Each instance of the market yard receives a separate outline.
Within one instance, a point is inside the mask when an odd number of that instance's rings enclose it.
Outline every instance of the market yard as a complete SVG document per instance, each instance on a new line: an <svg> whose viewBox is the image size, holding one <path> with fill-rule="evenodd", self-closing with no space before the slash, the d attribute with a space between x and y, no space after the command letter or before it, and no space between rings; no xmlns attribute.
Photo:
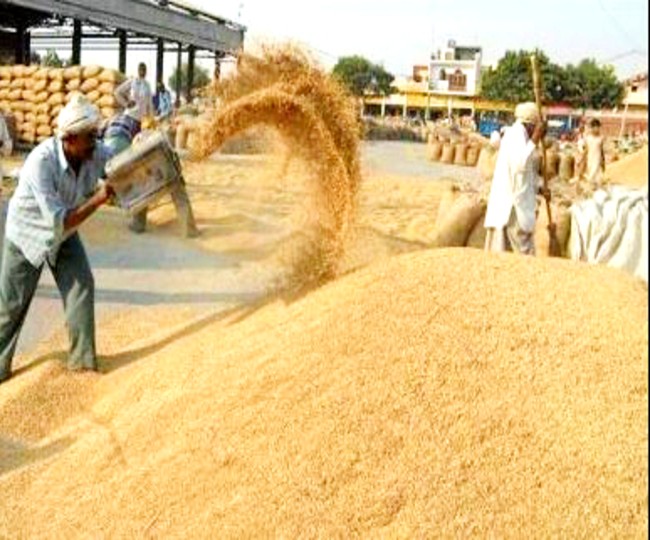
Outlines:
<svg viewBox="0 0 650 540"><path fill-rule="evenodd" d="M576 220L569 210L600 193L564 173L573 147L539 146L558 168L549 186L563 251L554 257L541 205L534 242L538 257L485 251L485 212L497 149L478 133L435 124L423 143L366 141L357 105L343 86L296 48L286 46L238 56L237 75L203 88L201 107L177 121L173 131L199 236L186 239L170 196L150 199L147 233L136 234L127 228L127 214L106 197L80 229L94 274L98 366L79 373L65 368L70 341L55 280L44 271L20 337L11 375L0 387L0 538L252 538L645 537L648 529L648 279L634 268L570 260L567 247ZM631 186L641 203L627 207L634 232L647 241L636 225L647 217L647 143L612 142L602 187ZM44 129L20 126L22 141L46 137ZM6 171L23 166L24 153L2 162ZM648 248L629 236L635 263ZM3 205L17 185L10 180L3 184ZM117 76L96 68L88 78ZM84 70L67 75L82 84ZM177 159L160 130L161 144Z"/></svg>

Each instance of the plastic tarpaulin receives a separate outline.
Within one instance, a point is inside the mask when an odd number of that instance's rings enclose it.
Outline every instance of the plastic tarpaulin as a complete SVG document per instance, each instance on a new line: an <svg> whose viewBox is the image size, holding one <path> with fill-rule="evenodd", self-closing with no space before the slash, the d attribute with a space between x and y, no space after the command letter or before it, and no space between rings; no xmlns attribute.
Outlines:
<svg viewBox="0 0 650 540"><path fill-rule="evenodd" d="M633 189L615 186L605 190L596 191L592 198L575 204L571 208L571 231L569 243L569 254L572 259L585 261L590 263L603 264L624 270L648 283L648 195L647 186L642 189Z"/></svg>

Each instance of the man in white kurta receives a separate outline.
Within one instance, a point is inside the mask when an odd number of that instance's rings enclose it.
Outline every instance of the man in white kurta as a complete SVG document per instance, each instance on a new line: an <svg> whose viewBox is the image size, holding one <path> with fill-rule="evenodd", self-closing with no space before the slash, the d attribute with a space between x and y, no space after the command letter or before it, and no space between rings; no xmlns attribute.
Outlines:
<svg viewBox="0 0 650 540"><path fill-rule="evenodd" d="M516 121L506 131L501 141L486 212L485 225L487 231L485 248L489 251L512 251L529 255L535 255L534 238L538 184L539 177L535 168L534 154L537 141L543 136L543 128L535 103L522 103L516 107L515 113Z"/></svg>

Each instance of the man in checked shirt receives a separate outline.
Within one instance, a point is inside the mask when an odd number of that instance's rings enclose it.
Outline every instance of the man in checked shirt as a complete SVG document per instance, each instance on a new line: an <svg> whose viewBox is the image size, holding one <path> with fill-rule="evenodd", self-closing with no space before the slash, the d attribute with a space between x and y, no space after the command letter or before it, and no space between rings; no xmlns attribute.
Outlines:
<svg viewBox="0 0 650 540"><path fill-rule="evenodd" d="M100 181L105 163L112 156L105 147L96 143L97 131L101 117L95 106L78 93L59 114L57 135L44 141L29 154L21 170L17 188L9 203L0 276L0 383L11 376L11 365L19 334L37 286L44 264L50 267L63 300L70 340L69 368L73 370L96 370L94 307L94 280L84 248L76 231L77 227L109 199L113 193L111 187Z"/></svg>

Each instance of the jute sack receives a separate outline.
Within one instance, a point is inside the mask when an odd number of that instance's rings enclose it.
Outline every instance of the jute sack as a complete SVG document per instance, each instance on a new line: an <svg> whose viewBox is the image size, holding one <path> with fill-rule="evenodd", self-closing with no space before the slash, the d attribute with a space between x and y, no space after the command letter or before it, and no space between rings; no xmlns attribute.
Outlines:
<svg viewBox="0 0 650 540"><path fill-rule="evenodd" d="M567 257L568 246L571 224L571 215L569 209L565 206L553 204L552 201L551 206L552 219L556 225L556 234L560 248L561 257ZM548 222L546 208L544 200L538 196L538 212L535 230L535 247L537 256L548 256L549 242L550 239L547 226Z"/></svg>
<svg viewBox="0 0 650 540"><path fill-rule="evenodd" d="M49 126L51 125L38 125L36 129L36 134L40 136L48 137L52 136L53 132L51 127Z"/></svg>
<svg viewBox="0 0 650 540"><path fill-rule="evenodd" d="M86 98L92 103L96 103L99 99L101 97L101 93L97 90L92 90L86 94Z"/></svg>
<svg viewBox="0 0 650 540"><path fill-rule="evenodd" d="M47 102L43 102L43 103L36 104L33 110L36 114L49 114L50 110L50 106Z"/></svg>
<svg viewBox="0 0 650 540"><path fill-rule="evenodd" d="M440 163L451 164L454 160L454 156L455 148L453 144L449 142L445 142L442 147L442 151L440 159Z"/></svg>
<svg viewBox="0 0 650 540"><path fill-rule="evenodd" d="M80 79L82 75L82 71L80 66L72 66L63 70L63 79L67 81L76 79Z"/></svg>
<svg viewBox="0 0 650 540"><path fill-rule="evenodd" d="M25 66L21 64L16 64L11 67L12 73L12 77L15 78L23 78L24 74L24 70Z"/></svg>
<svg viewBox="0 0 650 540"><path fill-rule="evenodd" d="M65 95L61 92L56 92L58 93L51 94L48 99L47 102L50 106L54 106L59 105L64 103L65 99Z"/></svg>
<svg viewBox="0 0 650 540"><path fill-rule="evenodd" d="M81 85L81 79L77 78L73 79L69 79L65 85L65 90L68 92L79 90L79 89Z"/></svg>
<svg viewBox="0 0 650 540"><path fill-rule="evenodd" d="M82 76L84 79L88 79L96 77L101 73L103 68L101 66L93 65L89 65L91 66L86 66L82 68Z"/></svg>
<svg viewBox="0 0 650 540"><path fill-rule="evenodd" d="M10 83L10 88L13 89L21 89L21 91L24 87L24 79L21 77L17 78L13 78Z"/></svg>
<svg viewBox="0 0 650 540"><path fill-rule="evenodd" d="M53 80L59 80L63 81L63 68L51 68L48 73L50 79Z"/></svg>
<svg viewBox="0 0 650 540"><path fill-rule="evenodd" d="M23 89L32 90L33 90L34 87L37 81L30 76L31 77L25 77L23 80Z"/></svg>
<svg viewBox="0 0 650 540"><path fill-rule="evenodd" d="M98 86L97 90L103 94L110 95L112 96L115 90L116 86L114 83L108 82L100 82L102 83Z"/></svg>
<svg viewBox="0 0 650 540"><path fill-rule="evenodd" d="M112 107L101 107L100 111L103 117L107 118L111 118L117 114L117 109L116 109Z"/></svg>
<svg viewBox="0 0 650 540"><path fill-rule="evenodd" d="M0 79L8 79L12 78L12 71L11 67L7 66L0 66Z"/></svg>
<svg viewBox="0 0 650 540"><path fill-rule="evenodd" d="M5 88L4 89L0 89L0 101L3 101L8 99L9 91L9 89Z"/></svg>
<svg viewBox="0 0 650 540"><path fill-rule="evenodd" d="M23 77L30 77L38 71L39 67L36 65L28 65L30 66L25 66L23 70Z"/></svg>
<svg viewBox="0 0 650 540"><path fill-rule="evenodd" d="M35 142L40 144L42 142L49 138L48 136L42 135L37 135L35 141Z"/></svg>
<svg viewBox="0 0 650 540"><path fill-rule="evenodd" d="M32 112L27 112L29 113L25 113L24 121L25 123L36 124L36 119L37 115L36 114Z"/></svg>
<svg viewBox="0 0 650 540"><path fill-rule="evenodd" d="M438 205L434 222L434 231L445 221L447 215L457 200L460 196L460 191L454 188L450 188L443 194Z"/></svg>
<svg viewBox="0 0 650 540"><path fill-rule="evenodd" d="M48 89L48 80L46 79L35 79L35 81L31 88L35 93L37 93L45 90Z"/></svg>
<svg viewBox="0 0 650 540"><path fill-rule="evenodd" d="M470 145L467 151L466 160L466 166L476 167L478 161L478 157L481 149L478 145Z"/></svg>
<svg viewBox="0 0 650 540"><path fill-rule="evenodd" d="M484 249L487 231L484 225L485 217L485 212L483 212L477 221L468 238L466 245L468 247L479 249Z"/></svg>
<svg viewBox="0 0 650 540"><path fill-rule="evenodd" d="M36 105L37 105L41 103L46 103L50 96L49 92L45 91L42 91L34 95L34 97L31 101Z"/></svg>
<svg viewBox="0 0 650 540"><path fill-rule="evenodd" d="M61 80L52 80L49 84L47 88L50 93L62 92L64 89L64 82Z"/></svg>
<svg viewBox="0 0 650 540"><path fill-rule="evenodd" d="M478 160L477 166L480 177L483 182L491 182L496 165L496 160L498 155L498 151L488 144L481 149Z"/></svg>
<svg viewBox="0 0 650 540"><path fill-rule="evenodd" d="M97 101L97 106L102 107L118 108L118 103L114 95L110 94L111 95L105 94L100 97Z"/></svg>
<svg viewBox="0 0 650 540"><path fill-rule="evenodd" d="M560 156L557 152L552 149L546 150L546 164L547 178L552 179L558 176L559 168Z"/></svg>
<svg viewBox="0 0 650 540"><path fill-rule="evenodd" d="M0 79L0 89L9 89L11 85L11 83L10 79Z"/></svg>
<svg viewBox="0 0 650 540"><path fill-rule="evenodd" d="M2 111L6 113L10 112L11 110L10 102L7 100L0 100L0 111Z"/></svg>
<svg viewBox="0 0 650 540"><path fill-rule="evenodd" d="M49 114L35 114L35 120L37 125L47 125L49 126L51 122L51 119Z"/></svg>
<svg viewBox="0 0 650 540"><path fill-rule="evenodd" d="M99 86L100 82L97 78L90 78L85 80L84 80L80 87L80 90L85 93L87 93L91 91L96 89Z"/></svg>
<svg viewBox="0 0 650 540"><path fill-rule="evenodd" d="M567 181L573 177L574 171L574 160L573 155L567 153L562 155L560 159L559 170L559 178L562 180Z"/></svg>
<svg viewBox="0 0 650 540"><path fill-rule="evenodd" d="M115 70L109 69L104 69L97 77L101 82L105 82L114 83L114 84L119 83L123 81L125 77L121 72Z"/></svg>
<svg viewBox="0 0 650 540"><path fill-rule="evenodd" d="M61 110L62 110L64 106L63 104L59 104L51 107L50 112L50 116L54 119L56 119Z"/></svg>
<svg viewBox="0 0 650 540"><path fill-rule="evenodd" d="M27 101L31 101L33 102L35 95L33 91L31 90L22 90L21 95L21 99Z"/></svg>
<svg viewBox="0 0 650 540"><path fill-rule="evenodd" d="M455 144L454 157L454 164L463 166L466 165L467 144L463 143Z"/></svg>
<svg viewBox="0 0 650 540"><path fill-rule="evenodd" d="M436 162L440 160L442 151L442 145L439 141L434 139L429 146L429 156L430 160ZM432 137L436 136L431 135Z"/></svg>
<svg viewBox="0 0 650 540"><path fill-rule="evenodd" d="M435 233L433 243L434 247L459 247L466 246L468 239L476 224L485 212L487 203L476 195L464 193L460 195L451 208L442 219Z"/></svg>
<svg viewBox="0 0 650 540"><path fill-rule="evenodd" d="M33 75L33 78L39 80L45 80L49 78L49 68L46 67L38 69Z"/></svg>

